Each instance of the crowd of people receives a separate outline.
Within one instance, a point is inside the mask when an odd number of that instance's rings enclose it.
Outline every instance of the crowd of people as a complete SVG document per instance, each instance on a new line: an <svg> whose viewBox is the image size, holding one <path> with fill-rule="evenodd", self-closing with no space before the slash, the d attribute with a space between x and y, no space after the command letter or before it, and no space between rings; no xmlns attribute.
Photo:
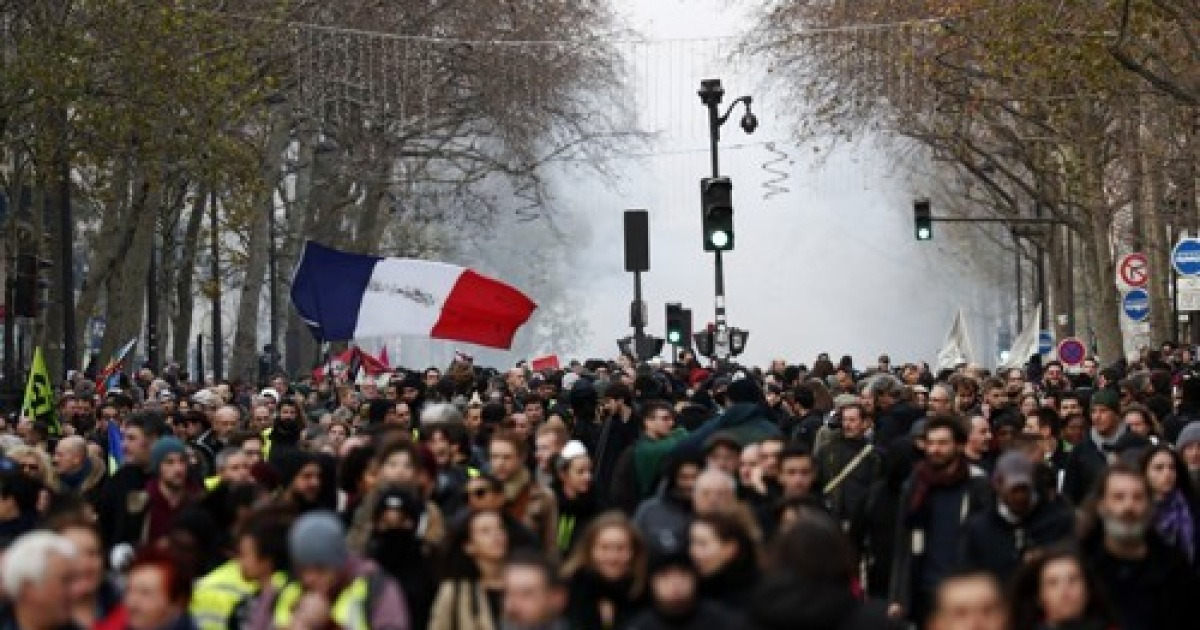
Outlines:
<svg viewBox="0 0 1200 630"><path fill-rule="evenodd" d="M198 383L145 369L102 391L79 375L59 390L56 423L10 416L0 437L1 630L343 630L866 629L870 628L1170 630L1196 627L1189 596L1200 591L1200 375L1188 348L1168 345L1102 369L1095 358L1070 371L1056 361L991 372L968 364L935 373L919 362L894 366L885 355L866 369L822 355L808 366L776 360L766 367L706 366L686 351L674 364L595 360L536 371L523 364L503 372L481 368L462 355L448 367L292 380L282 374L260 384Z"/></svg>

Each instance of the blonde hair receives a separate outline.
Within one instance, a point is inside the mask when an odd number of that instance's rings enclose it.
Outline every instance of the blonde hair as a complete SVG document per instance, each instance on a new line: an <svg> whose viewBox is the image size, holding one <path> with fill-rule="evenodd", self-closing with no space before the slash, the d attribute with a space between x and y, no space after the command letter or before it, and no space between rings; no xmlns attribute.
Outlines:
<svg viewBox="0 0 1200 630"><path fill-rule="evenodd" d="M50 457L45 451L26 445L21 445L8 450L5 455L8 459L15 460L31 457L37 459L41 472L40 480L47 489L57 493L60 488L60 483Z"/></svg>

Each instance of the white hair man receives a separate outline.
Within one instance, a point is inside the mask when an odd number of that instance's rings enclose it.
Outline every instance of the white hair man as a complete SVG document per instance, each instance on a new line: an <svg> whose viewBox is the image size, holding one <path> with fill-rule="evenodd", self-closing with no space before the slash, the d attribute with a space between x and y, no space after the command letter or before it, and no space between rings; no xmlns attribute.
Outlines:
<svg viewBox="0 0 1200 630"><path fill-rule="evenodd" d="M448 403L436 403L425 406L421 413L421 425L425 427L440 423L456 421L461 422L463 418L461 413L455 405Z"/></svg>
<svg viewBox="0 0 1200 630"><path fill-rule="evenodd" d="M4 590L11 604L0 623L0 627L24 630L56 630L70 623L71 607L62 605L70 596L68 591L71 563L76 551L72 543L63 536L39 529L21 536L5 552L0 569Z"/></svg>

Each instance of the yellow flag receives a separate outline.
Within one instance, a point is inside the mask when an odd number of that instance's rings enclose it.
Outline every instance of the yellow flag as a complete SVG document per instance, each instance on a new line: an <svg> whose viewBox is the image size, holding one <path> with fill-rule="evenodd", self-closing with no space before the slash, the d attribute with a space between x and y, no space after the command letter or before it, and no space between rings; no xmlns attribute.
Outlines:
<svg viewBox="0 0 1200 630"><path fill-rule="evenodd" d="M36 347L34 353L29 378L22 407L22 414L26 415L35 420L41 420L47 423L52 437L57 437L61 435L61 429L56 412L54 392L42 352L41 347Z"/></svg>

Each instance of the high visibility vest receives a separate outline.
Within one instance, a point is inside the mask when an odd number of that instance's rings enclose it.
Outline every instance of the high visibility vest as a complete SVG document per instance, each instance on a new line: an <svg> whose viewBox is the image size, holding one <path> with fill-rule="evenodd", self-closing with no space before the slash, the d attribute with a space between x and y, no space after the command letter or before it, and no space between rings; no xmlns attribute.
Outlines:
<svg viewBox="0 0 1200 630"><path fill-rule="evenodd" d="M370 590L369 581L363 576L354 580L339 593L332 606L329 615L331 620L342 630L370 630L370 611L368 610ZM295 582L290 582L278 593L273 610L273 624L275 628L290 628L293 611L303 594L303 587Z"/></svg>
<svg viewBox="0 0 1200 630"><path fill-rule="evenodd" d="M193 591L190 607L190 612L200 630L227 630L230 617L241 602L256 595L260 589L258 584L245 579L236 560L231 560L218 567L202 578L196 585ZM286 574L277 572L272 578L272 583L278 588L286 584Z"/></svg>
<svg viewBox="0 0 1200 630"><path fill-rule="evenodd" d="M200 630L226 630L228 619L237 605L241 600L254 594L259 590L257 585L244 579L238 562L231 560L216 568L198 582L193 591L190 608L190 612Z"/></svg>
<svg viewBox="0 0 1200 630"><path fill-rule="evenodd" d="M262 452L262 460L267 461L269 457L272 445L272 437L273 427L268 427L261 432L261 436L263 441Z"/></svg>

